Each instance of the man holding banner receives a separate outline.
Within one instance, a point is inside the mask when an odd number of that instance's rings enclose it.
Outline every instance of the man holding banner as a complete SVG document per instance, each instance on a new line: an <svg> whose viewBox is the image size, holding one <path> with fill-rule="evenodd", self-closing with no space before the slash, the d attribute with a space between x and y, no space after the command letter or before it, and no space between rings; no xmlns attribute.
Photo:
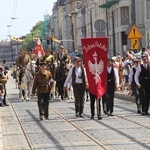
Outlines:
<svg viewBox="0 0 150 150"><path fill-rule="evenodd" d="M97 104L97 111L98 119L102 119L101 115L100 102L100 98L106 93L107 89L107 57L108 39L106 38L88 38L80 40L82 41L82 45L84 62L86 70L88 80L90 96L91 100L91 119L94 119L94 114L95 116L94 110L94 106L95 100L96 98Z"/></svg>

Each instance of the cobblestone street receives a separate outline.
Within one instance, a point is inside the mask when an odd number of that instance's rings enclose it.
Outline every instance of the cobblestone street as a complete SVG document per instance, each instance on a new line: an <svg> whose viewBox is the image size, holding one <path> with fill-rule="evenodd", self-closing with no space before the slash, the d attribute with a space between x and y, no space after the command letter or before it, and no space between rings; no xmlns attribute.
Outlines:
<svg viewBox="0 0 150 150"><path fill-rule="evenodd" d="M109 118L106 114L102 114L103 120L98 120L96 114L94 120L90 120L90 102L85 102L84 114L84 118L76 118L74 111L74 100L67 100L63 102L58 99L52 100L50 102L49 120L40 121L38 114L37 102L35 97L30 101L21 101L18 97L18 89L16 89L11 77L7 84L7 89L8 97L10 102L10 106L0 108L0 149L9 150L21 150L34 149L47 150L51 149L68 150L72 149L91 150L98 150L103 149L110 150L124 150L126 149L131 150L135 149L140 150L146 150L150 149L150 120L149 116L142 116L136 113L136 107L133 102L121 100L116 98L115 103L114 116Z"/></svg>

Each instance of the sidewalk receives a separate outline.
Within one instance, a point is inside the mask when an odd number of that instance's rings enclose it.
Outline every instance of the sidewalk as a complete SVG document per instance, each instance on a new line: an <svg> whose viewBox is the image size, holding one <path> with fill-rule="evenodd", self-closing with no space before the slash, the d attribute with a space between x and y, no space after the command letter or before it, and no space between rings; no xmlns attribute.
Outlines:
<svg viewBox="0 0 150 150"><path fill-rule="evenodd" d="M115 92L115 98L116 98L128 101L133 102L135 102L135 97L128 94L128 92L122 92L118 91L120 92Z"/></svg>

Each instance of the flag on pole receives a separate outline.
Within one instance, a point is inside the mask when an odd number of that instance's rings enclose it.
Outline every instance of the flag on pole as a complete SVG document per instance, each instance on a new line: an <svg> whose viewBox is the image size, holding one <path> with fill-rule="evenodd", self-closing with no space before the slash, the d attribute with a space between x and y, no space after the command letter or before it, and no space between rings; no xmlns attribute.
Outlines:
<svg viewBox="0 0 150 150"><path fill-rule="evenodd" d="M59 43L61 43L61 41L59 41L53 34L51 38L52 38L52 41Z"/></svg>
<svg viewBox="0 0 150 150"><path fill-rule="evenodd" d="M44 55L45 55L45 52L44 52L42 44L40 38L38 38L37 41L35 49L33 53L36 54L39 58Z"/></svg>
<svg viewBox="0 0 150 150"><path fill-rule="evenodd" d="M19 38L16 38L12 36L10 36L10 39L17 42L22 42L25 41Z"/></svg>
<svg viewBox="0 0 150 150"><path fill-rule="evenodd" d="M106 93L107 89L107 56L108 42L108 38L87 38L85 39L81 39L82 43L83 57L86 71L88 80L89 88L90 93L91 93L97 96L97 99L101 98L104 93Z"/></svg>

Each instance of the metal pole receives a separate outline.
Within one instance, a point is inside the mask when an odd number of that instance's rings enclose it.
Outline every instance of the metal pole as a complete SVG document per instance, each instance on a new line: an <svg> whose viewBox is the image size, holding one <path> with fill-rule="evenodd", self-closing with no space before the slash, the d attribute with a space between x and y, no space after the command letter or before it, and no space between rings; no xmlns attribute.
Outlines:
<svg viewBox="0 0 150 150"><path fill-rule="evenodd" d="M136 25L136 13L135 4L135 0L131 0L131 7L132 11L131 9L132 14L131 15L132 21L132 25Z"/></svg>
<svg viewBox="0 0 150 150"><path fill-rule="evenodd" d="M73 53L75 51L75 47L74 38L74 26L72 21L72 43Z"/></svg>
<svg viewBox="0 0 150 150"><path fill-rule="evenodd" d="M109 36L109 32L108 21L108 8L106 8L106 21L107 33L107 38Z"/></svg>
<svg viewBox="0 0 150 150"><path fill-rule="evenodd" d="M93 38L93 31L92 18L92 9L90 9L90 20L91 32L91 38Z"/></svg>
<svg viewBox="0 0 150 150"><path fill-rule="evenodd" d="M113 55L116 56L116 50L115 37L115 31L114 18L114 13L112 9L112 23L113 37Z"/></svg>
<svg viewBox="0 0 150 150"><path fill-rule="evenodd" d="M11 53L11 65L12 67L13 59L13 53L12 44L11 35L10 37L10 41Z"/></svg>
<svg viewBox="0 0 150 150"><path fill-rule="evenodd" d="M17 39L17 53L18 51L18 37Z"/></svg>

